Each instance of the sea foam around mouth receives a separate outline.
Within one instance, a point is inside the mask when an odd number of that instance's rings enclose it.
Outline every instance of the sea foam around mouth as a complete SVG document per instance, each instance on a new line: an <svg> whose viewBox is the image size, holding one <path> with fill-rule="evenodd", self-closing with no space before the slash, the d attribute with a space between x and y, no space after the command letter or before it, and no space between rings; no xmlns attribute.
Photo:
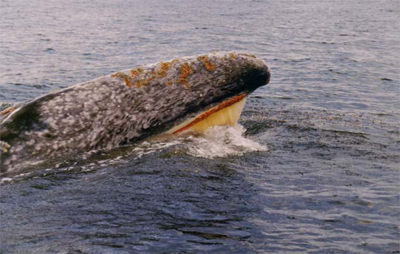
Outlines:
<svg viewBox="0 0 400 254"><path fill-rule="evenodd" d="M233 126L235 127L227 126L216 126L209 129L203 136L191 136L187 137L184 143L189 154L196 157L211 158L233 156L239 156L249 152L262 151L266 151L268 150L267 146L259 144L259 143L244 136L245 128L240 125Z"/></svg>
<svg viewBox="0 0 400 254"><path fill-rule="evenodd" d="M176 154L186 154L191 156L211 159L213 158L233 156L240 156L248 152L263 151L268 151L268 147L260 144L249 138L244 136L246 129L240 125L233 126L215 126L206 131L204 134L195 134L187 133L172 139L159 141L144 142L133 149L133 156L140 157L172 147Z"/></svg>

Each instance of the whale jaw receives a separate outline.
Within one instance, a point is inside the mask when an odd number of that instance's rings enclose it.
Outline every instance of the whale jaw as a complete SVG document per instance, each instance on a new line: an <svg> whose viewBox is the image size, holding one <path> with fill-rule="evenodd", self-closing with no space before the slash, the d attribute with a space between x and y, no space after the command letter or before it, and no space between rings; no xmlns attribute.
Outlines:
<svg viewBox="0 0 400 254"><path fill-rule="evenodd" d="M224 101L218 105L199 114L195 117L189 119L167 131L166 134L179 134L187 132L200 133L204 133L210 128L214 126L233 126L237 124L246 101L246 94L242 94Z"/></svg>

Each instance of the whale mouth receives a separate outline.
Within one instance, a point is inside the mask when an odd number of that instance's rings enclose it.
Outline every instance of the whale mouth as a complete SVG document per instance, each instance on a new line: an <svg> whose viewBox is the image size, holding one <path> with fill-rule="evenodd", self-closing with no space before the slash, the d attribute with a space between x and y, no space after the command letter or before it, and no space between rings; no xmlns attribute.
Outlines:
<svg viewBox="0 0 400 254"><path fill-rule="evenodd" d="M232 126L236 125L238 121L245 104L247 94L242 94L224 101L216 106L201 113L194 117L189 119L178 125L166 132L168 134L178 134L186 132L204 133L210 128L214 126L223 126L225 125Z"/></svg>

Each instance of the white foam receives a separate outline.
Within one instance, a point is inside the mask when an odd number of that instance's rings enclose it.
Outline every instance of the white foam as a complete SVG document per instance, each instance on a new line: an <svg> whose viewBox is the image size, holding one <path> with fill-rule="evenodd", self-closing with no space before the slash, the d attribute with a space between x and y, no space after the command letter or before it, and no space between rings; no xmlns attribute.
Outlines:
<svg viewBox="0 0 400 254"><path fill-rule="evenodd" d="M185 144L189 154L196 157L211 158L233 156L239 156L249 152L260 151L266 151L268 150L267 146L262 145L251 139L244 137L245 128L240 125L233 126L235 127L227 126L217 126L210 128L203 136L189 136L186 140Z"/></svg>
<svg viewBox="0 0 400 254"><path fill-rule="evenodd" d="M179 154L187 154L192 156L212 159L212 158L232 156L240 156L248 152L261 151L266 151L268 150L267 146L262 145L251 139L244 137L245 128L240 125L234 126L214 126L201 135L197 134L185 134L169 140L144 142L133 149L132 154L137 158L171 147ZM169 136L170 139L173 136Z"/></svg>
<svg viewBox="0 0 400 254"><path fill-rule="evenodd" d="M132 150L132 154L136 156L136 158L141 158L142 156L156 152L172 146L180 144L180 140L171 140L167 141L154 141L148 142L146 141L142 143L136 147Z"/></svg>
<svg viewBox="0 0 400 254"><path fill-rule="evenodd" d="M12 182L14 180L12 178L4 177L5 178L1 178L0 181L0 185L8 182Z"/></svg>

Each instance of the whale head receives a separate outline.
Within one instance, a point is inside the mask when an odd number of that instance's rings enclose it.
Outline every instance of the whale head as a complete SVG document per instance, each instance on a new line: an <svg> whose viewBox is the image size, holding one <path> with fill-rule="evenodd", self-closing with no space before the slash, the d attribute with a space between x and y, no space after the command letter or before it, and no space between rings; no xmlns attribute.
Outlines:
<svg viewBox="0 0 400 254"><path fill-rule="evenodd" d="M270 71L264 61L250 54L229 52L218 52L199 56L187 57L141 66L118 72L47 94L14 107L10 110L4 111L0 120L1 152L1 171L9 171L15 169L21 169L28 165L47 160L67 159L92 150L111 149L123 144L132 143L160 134L177 134L185 132L204 132L209 128L216 125L234 125L238 120L248 95L259 87L267 84L270 79Z"/></svg>
<svg viewBox="0 0 400 254"><path fill-rule="evenodd" d="M126 76L129 71L125 71L125 75L116 75L132 85L136 84L145 91L143 95L147 109L153 116L145 125L152 128L150 135L162 132L176 134L187 131L202 132L215 125L234 125L238 120L247 96L259 87L268 84L270 77L270 70L264 61L251 54L227 52L218 52L205 55L190 57L159 63L150 67L150 72L161 72L161 78L149 80L149 75L144 73L140 79L130 80ZM149 70L149 68L142 68L142 70ZM143 82L146 86L140 86Z"/></svg>

